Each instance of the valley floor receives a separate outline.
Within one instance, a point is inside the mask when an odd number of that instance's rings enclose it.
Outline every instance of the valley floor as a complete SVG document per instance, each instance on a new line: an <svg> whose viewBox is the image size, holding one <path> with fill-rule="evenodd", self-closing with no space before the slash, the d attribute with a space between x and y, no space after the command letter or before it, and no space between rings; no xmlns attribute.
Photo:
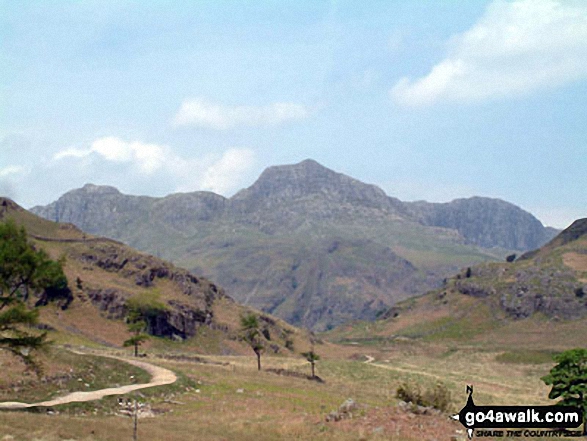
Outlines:
<svg viewBox="0 0 587 441"><path fill-rule="evenodd" d="M395 393L399 384L408 383L426 390L441 382L450 390L452 411L458 411L466 402L465 385L474 384L476 404L548 404L548 388L539 379L553 366L547 349L525 352L525 356L512 356L513 351L466 344L399 341L385 346L324 344L316 347L323 359L317 363L317 373L325 382L321 383L299 377L279 375L266 370L270 368L309 374L310 366L303 358L262 356L263 371L257 372L255 356L201 356L186 352L171 359L150 354L148 362L176 372L178 382L127 394L123 398L136 399L145 404L138 425L138 440L168 441L200 439L214 440L431 440L464 439L463 427L444 414L417 415L399 408ZM132 440L133 428L132 419L122 414L116 397L106 397L101 400L86 403L68 404L26 411L3 411L0 415L0 440L50 441L65 440ZM360 405L349 420L325 422L328 413L337 409L349 397Z"/></svg>

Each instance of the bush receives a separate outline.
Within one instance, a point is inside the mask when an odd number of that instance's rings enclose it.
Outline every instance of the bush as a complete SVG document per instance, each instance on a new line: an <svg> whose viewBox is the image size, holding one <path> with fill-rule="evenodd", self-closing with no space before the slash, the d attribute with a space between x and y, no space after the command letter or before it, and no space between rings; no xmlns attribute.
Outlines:
<svg viewBox="0 0 587 441"><path fill-rule="evenodd" d="M396 398L397 398L406 402L418 405L422 405L422 394L419 386L407 383L403 383L396 389Z"/></svg>
<svg viewBox="0 0 587 441"><path fill-rule="evenodd" d="M424 391L417 385L407 383L403 383L396 389L396 398L415 405L434 408L444 412L448 412L451 406L451 395L447 386L443 383L438 383L432 388Z"/></svg>
<svg viewBox="0 0 587 441"><path fill-rule="evenodd" d="M451 394L447 386L443 383L437 383L433 389L427 391L424 395L424 401L429 403L425 405L435 408L443 412L448 412L450 408L451 404Z"/></svg>

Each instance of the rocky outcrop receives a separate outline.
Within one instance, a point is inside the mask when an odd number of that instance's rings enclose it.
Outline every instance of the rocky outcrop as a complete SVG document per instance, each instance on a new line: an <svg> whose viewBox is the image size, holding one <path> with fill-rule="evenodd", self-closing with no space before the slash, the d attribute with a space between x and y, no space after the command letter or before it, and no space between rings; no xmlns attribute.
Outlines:
<svg viewBox="0 0 587 441"><path fill-rule="evenodd" d="M446 287L451 288L462 294L483 299L506 312L513 319L523 319L542 312L546 317L568 320L587 316L587 299L585 295L587 288L584 277L587 268L565 266L565 252L574 255L587 254L587 222L586 218L577 221L542 248L523 256L514 262L498 264L487 264L474 267L462 272L447 282Z"/></svg>
<svg viewBox="0 0 587 441"><path fill-rule="evenodd" d="M91 242L77 252L73 251L69 256L89 267L94 267L116 275L133 283L138 288L157 288L162 282L172 286L173 291L182 296L178 299L176 294L175 298L161 300L163 307L154 309L144 318L147 323L147 331L152 335L185 339L194 335L200 326L213 326L213 315L212 306L215 300L225 296L224 291L206 279L197 277L185 270L177 268L170 264L154 257L133 251L125 246L103 241L105 242ZM124 319L128 313L128 300L141 295L133 291L120 288L86 286L86 282L80 279L77 283L78 287L98 309L111 319Z"/></svg>

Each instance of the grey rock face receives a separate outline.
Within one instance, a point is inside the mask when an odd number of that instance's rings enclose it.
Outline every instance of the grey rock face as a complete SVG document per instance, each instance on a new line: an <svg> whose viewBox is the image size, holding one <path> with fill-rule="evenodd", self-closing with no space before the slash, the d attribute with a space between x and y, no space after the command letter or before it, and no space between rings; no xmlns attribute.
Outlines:
<svg viewBox="0 0 587 441"><path fill-rule="evenodd" d="M474 197L466 199L458 199L448 203L412 203L412 213L425 225L444 227L457 230L468 241L473 244L488 248L495 247L516 250L530 250L541 246L553 237L558 231L545 228L540 221L529 213L514 205L498 199Z"/></svg>

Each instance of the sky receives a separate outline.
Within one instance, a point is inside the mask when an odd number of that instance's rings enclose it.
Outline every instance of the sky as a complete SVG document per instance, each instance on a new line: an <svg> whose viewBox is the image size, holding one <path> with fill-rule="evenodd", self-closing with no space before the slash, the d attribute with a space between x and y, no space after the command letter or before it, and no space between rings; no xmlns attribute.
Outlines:
<svg viewBox="0 0 587 441"><path fill-rule="evenodd" d="M310 157L329 168L382 188L388 195L407 201L444 202L473 195L504 199L534 214L546 225L563 228L577 218L587 217L587 7L585 0L404 1L124 1L0 1L0 192L26 207L53 202L63 193L88 183L114 186L128 194L163 196L171 193L207 190L228 196L252 184L267 166L296 163Z"/></svg>

